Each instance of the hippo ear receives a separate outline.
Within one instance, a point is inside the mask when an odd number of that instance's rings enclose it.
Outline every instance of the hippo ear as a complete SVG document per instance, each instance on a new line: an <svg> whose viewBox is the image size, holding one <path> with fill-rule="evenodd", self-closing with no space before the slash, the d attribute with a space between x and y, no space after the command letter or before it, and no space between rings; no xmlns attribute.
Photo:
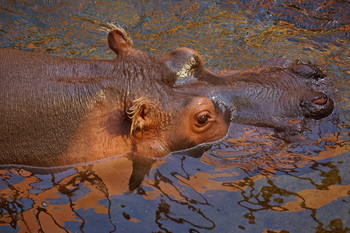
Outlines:
<svg viewBox="0 0 350 233"><path fill-rule="evenodd" d="M168 54L162 57L161 56L161 60L175 75L169 80L165 80L168 85L177 86L185 85L191 83L198 81L202 81L215 84L222 82L223 76L213 73L208 70L204 68L204 63L202 57L195 51L191 49L187 48L179 48L172 51Z"/></svg>
<svg viewBox="0 0 350 233"><path fill-rule="evenodd" d="M203 61L200 55L195 51L191 49L187 48L177 48L165 56L163 58L163 62L170 70L176 74L176 83L180 82L181 83L186 82L194 77L193 76L193 75L196 70L204 68L203 67Z"/></svg>
<svg viewBox="0 0 350 233"><path fill-rule="evenodd" d="M108 33L108 42L109 48L113 50L117 55L121 54L122 52L131 48L132 48L133 44L132 40L128 35L124 29L120 27L116 27Z"/></svg>
<svg viewBox="0 0 350 233"><path fill-rule="evenodd" d="M145 136L145 132L146 132L159 126L160 116L160 111L158 107L152 102L145 98L142 97L133 101L133 106L129 109L128 113L130 118L132 121L130 132L130 136L133 138L139 138L139 139Z"/></svg>

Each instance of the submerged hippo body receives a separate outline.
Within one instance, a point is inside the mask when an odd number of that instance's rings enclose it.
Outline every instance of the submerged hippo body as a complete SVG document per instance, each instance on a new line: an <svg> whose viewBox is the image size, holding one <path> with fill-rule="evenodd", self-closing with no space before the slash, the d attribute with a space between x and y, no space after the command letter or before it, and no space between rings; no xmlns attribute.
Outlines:
<svg viewBox="0 0 350 233"><path fill-rule="evenodd" d="M191 95L176 94L167 82L175 78L174 73L169 70L162 60L152 57L132 48L125 31L118 28L109 33L109 45L119 56L114 60L83 60L36 54L10 49L0 49L0 164L21 164L39 166L53 166L90 161L131 152L151 157L162 157L172 151L187 148L203 142L218 140L226 134L228 126L223 113L219 111L208 98Z"/></svg>
<svg viewBox="0 0 350 233"><path fill-rule="evenodd" d="M164 63L172 70L180 70L177 73L177 79L173 84L176 89L185 93L195 93L199 95L208 97L224 108L228 109L231 114L231 122L272 128L283 131L289 129L301 131L301 122L305 119L320 119L325 117L332 113L334 106L332 99L323 92L319 81L324 78L324 74L315 66L310 64L293 64L286 68L278 67L271 67L260 71L236 73L232 75L224 76L213 73L204 68L202 59L195 51L185 48L180 48L170 53L178 59L167 61L169 55L164 56L166 61Z"/></svg>

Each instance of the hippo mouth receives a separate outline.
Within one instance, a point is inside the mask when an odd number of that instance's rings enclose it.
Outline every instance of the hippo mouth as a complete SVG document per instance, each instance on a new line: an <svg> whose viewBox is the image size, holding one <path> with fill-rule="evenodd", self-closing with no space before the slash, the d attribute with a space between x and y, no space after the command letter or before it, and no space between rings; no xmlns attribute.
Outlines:
<svg viewBox="0 0 350 233"><path fill-rule="evenodd" d="M318 95L309 100L303 101L300 102L300 106L303 112L305 117L315 119L320 119L328 116L332 113L334 108L334 104L333 100L323 93L318 93Z"/></svg>

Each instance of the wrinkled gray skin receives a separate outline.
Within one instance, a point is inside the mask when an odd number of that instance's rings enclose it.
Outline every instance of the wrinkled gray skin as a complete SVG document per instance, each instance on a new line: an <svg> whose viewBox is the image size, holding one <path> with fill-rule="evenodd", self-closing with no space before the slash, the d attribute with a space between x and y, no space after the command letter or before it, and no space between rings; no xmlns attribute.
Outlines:
<svg viewBox="0 0 350 233"><path fill-rule="evenodd" d="M253 125L263 127L270 127L280 131L290 130L295 131L303 130L301 124L304 119L320 119L326 117L332 113L334 106L332 99L323 92L319 81L325 77L323 73L315 65L309 64L293 64L286 68L278 67L271 67L261 71L253 72L243 72L226 76L216 74L204 68L202 59L197 52L187 48L180 48L171 52L170 55L177 58L170 61L168 55L164 56L166 65L172 70L177 72L177 79L173 84L176 90L185 93L194 93L211 99L223 108L228 109L231 114L231 122L235 123Z"/></svg>

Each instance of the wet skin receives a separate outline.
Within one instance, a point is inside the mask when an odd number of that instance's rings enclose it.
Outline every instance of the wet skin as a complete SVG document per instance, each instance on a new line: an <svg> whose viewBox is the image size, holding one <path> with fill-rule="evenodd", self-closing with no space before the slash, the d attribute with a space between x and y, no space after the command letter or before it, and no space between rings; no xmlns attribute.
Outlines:
<svg viewBox="0 0 350 233"><path fill-rule="evenodd" d="M159 58L173 75L166 83L179 93L194 94L210 98L223 112L229 112L231 122L265 127L270 127L281 131L288 130L302 130L301 122L305 119L320 119L326 117L331 114L334 108L333 100L323 92L321 81L325 76L317 66L311 64L295 63L286 68L280 67L269 67L262 70L249 72L247 71L224 76L212 72L205 68L203 60L197 52L191 49L185 48L178 48ZM111 45L117 40L110 36L108 39ZM119 51L110 46L118 56Z"/></svg>
<svg viewBox="0 0 350 233"><path fill-rule="evenodd" d="M193 93L210 98L214 102L223 109L227 109L231 114L231 122L266 127L270 127L280 131L290 130L295 131L303 130L302 122L306 119L320 119L326 117L331 114L334 108L334 104L331 98L323 92L320 82L325 76L318 67L311 64L305 64L299 63L293 64L286 68L278 67L270 67L263 70L251 72L243 72L225 76L216 74L204 68L203 61L199 54L195 51L187 48L179 48L164 56L164 62L171 71L176 72L176 80L172 85L178 92L189 93Z"/></svg>
<svg viewBox="0 0 350 233"><path fill-rule="evenodd" d="M172 151L188 148L204 142L210 142L220 139L226 134L228 127L228 119L232 122L274 128L280 130L300 127L299 122L307 118L319 119L327 116L333 111L333 101L320 90L318 80L324 77L321 71L313 65L295 64L287 68L274 67L258 72L245 72L228 76L217 75L204 68L203 60L196 51L185 48L176 49L161 57L153 57L133 48L131 40L122 29L118 28L108 33L108 45L117 55L116 60L89 60L73 59L42 55L8 49L0 49L0 80L1 84L0 101L0 112L3 119L0 123L0 154L1 164L8 163L42 166L54 166L95 160L129 152L153 158L164 156Z"/></svg>
<svg viewBox="0 0 350 233"><path fill-rule="evenodd" d="M191 49L185 48L178 48L159 58L173 75L166 83L179 93L194 94L210 98L222 111L230 113L230 120L234 123L245 124L264 127L270 127L280 131L299 131L303 130L303 121L306 119L320 119L326 117L331 114L334 108L333 100L322 90L321 81L325 76L317 66L311 64L295 63L286 68L280 67L269 67L263 70L251 72L242 72L225 76L214 73L205 68L203 60L197 52ZM117 43L117 39L110 36L108 39L110 44ZM121 52L111 46L110 47L117 55Z"/></svg>
<svg viewBox="0 0 350 233"><path fill-rule="evenodd" d="M164 62L164 58L155 58L133 48L131 41L122 29L116 28L109 33L109 46L119 55L114 60L87 60L56 57L9 49L0 49L0 112L1 116L0 127L0 164L21 164L37 166L54 166L92 161L121 154L132 153L153 158L163 157L172 151L188 148L204 142L214 141L224 137L228 129L228 120L224 112L217 108L210 99L192 94L176 93L171 86L176 81L176 75Z"/></svg>

